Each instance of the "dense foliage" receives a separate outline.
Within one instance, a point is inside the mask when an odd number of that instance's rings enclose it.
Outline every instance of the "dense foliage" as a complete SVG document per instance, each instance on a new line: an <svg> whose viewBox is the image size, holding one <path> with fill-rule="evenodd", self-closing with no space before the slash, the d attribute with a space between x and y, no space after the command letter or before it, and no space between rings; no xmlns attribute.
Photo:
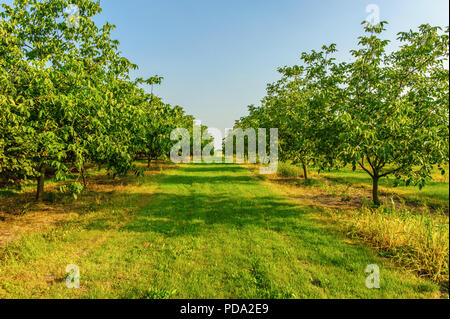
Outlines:
<svg viewBox="0 0 450 319"><path fill-rule="evenodd" d="M449 162L449 89L448 50L449 30L422 24L417 31L402 32L398 34L399 45L395 51L386 52L390 41L382 39L380 35L385 29L386 21L375 26L365 23L365 35L359 38L359 47L351 51L352 61L337 63L333 55L336 51L335 45L325 46L319 51L301 54L302 64L278 69L282 76L281 80L268 86L267 94L260 107L250 106L248 115L236 123L238 128L259 127L279 127L280 159L302 164L307 179L307 165L314 165L322 169L351 164L355 170L358 166L369 174L373 181L373 202L379 205L378 186L380 178L391 175L422 187L430 176L433 165L442 169Z"/></svg>
<svg viewBox="0 0 450 319"><path fill-rule="evenodd" d="M67 181L70 174L78 174L79 178L74 182L65 182L61 190L71 192L76 196L82 189L85 182L85 163L104 164L113 175L121 175L133 170L138 171L133 163L136 158L143 156L149 160L167 156L171 147L170 131L178 126L192 129L193 116L186 116L181 106L171 107L153 94L153 84L161 84L162 78L155 75L147 80L130 78L130 71L138 67L120 54L118 41L111 39L111 32L115 26L108 24L98 27L91 18L101 12L99 2L91 0L54 0L50 1L28 0L16 0L12 6L2 4L0 11L0 178L2 182L21 184L32 177L38 180L36 199L42 199L46 174L54 174L58 181ZM67 10L73 4L79 8L79 16L70 16ZM151 85L151 94L146 93L142 85Z"/></svg>

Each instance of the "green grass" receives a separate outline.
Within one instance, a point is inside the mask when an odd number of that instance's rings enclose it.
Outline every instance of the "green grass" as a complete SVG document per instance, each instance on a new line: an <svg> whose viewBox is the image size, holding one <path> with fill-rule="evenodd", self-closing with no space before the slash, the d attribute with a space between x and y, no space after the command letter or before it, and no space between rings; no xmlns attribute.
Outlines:
<svg viewBox="0 0 450 319"><path fill-rule="evenodd" d="M181 166L160 176L146 177L112 198L103 195L101 202L88 205L73 218L45 233L29 235L0 250L0 298L261 298L431 298L440 296L438 285L399 268L363 244L346 241L313 218L315 211L311 208L300 206L256 178L244 167L233 165L212 165L201 164ZM368 264L378 264L381 270L381 289L369 289L365 287L365 269ZM65 269L68 264L79 265L81 276L81 289L69 289L65 287Z"/></svg>

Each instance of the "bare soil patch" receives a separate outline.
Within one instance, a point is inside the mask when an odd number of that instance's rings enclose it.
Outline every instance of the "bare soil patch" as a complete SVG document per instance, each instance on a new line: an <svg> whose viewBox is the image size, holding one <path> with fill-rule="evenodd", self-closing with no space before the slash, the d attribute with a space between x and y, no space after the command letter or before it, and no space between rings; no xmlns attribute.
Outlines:
<svg viewBox="0 0 450 319"><path fill-rule="evenodd" d="M135 186L139 185L139 181L132 175L120 178L113 178L109 177L104 174L94 174L90 175L88 171L87 185L85 190L78 200L74 200L70 195L59 193L57 189L58 185L49 185L45 187L46 194L44 200L38 203L34 201L34 189L28 189L22 192L16 192L6 195L0 197L0 247L18 239L25 234L42 232L58 225L58 222L75 217L88 206L98 205L106 201L112 200L114 196L120 193L131 192L137 191ZM151 176L159 174L175 166L162 162L156 162L149 168L145 165L138 165L144 169L145 176Z"/></svg>
<svg viewBox="0 0 450 319"><path fill-rule="evenodd" d="M369 204L373 201L370 187L365 187L361 185L347 185L343 184L339 185L327 178L319 175L314 175L308 184L303 178L289 177L282 177L275 174L269 175L262 179L269 183L275 183L282 187L283 191L289 196L301 204L312 207L318 207L337 210L353 210L361 208L365 204ZM380 190L379 195L381 201L400 207L404 207L411 211L415 211L419 212L427 209L433 213L433 207L424 207L414 202L406 200L395 194L388 193ZM247 166L253 168L252 172L256 173L255 166Z"/></svg>

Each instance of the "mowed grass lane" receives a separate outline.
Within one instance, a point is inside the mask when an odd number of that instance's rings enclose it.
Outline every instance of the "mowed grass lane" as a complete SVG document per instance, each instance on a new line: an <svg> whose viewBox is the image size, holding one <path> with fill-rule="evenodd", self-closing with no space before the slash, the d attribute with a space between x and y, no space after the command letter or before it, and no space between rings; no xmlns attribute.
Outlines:
<svg viewBox="0 0 450 319"><path fill-rule="evenodd" d="M235 165L215 165L199 164L183 166L147 180L142 187L153 189L152 194L140 193L136 189L124 199L121 205L105 208L100 213L83 215L62 225L51 233L31 235L7 247L2 253L0 261L0 297L93 298L431 298L440 296L437 285L396 267L387 260L378 257L374 251L358 243L350 243L313 220L314 210L298 205L262 183L245 168ZM369 289L365 287L366 275L365 270L368 264L377 264L381 270L381 289ZM81 274L80 289L68 289L65 285L65 267L69 264L78 265ZM140 209L134 210L137 200L145 203Z"/></svg>

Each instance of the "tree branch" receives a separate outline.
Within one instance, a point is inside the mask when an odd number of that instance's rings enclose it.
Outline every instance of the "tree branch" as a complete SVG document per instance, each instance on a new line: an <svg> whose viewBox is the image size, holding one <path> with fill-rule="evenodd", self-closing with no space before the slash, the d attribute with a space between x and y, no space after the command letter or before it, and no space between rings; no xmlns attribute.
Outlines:
<svg viewBox="0 0 450 319"><path fill-rule="evenodd" d="M364 161L362 158L362 162L358 162L359 166L373 178L374 176L368 169L364 167Z"/></svg>

